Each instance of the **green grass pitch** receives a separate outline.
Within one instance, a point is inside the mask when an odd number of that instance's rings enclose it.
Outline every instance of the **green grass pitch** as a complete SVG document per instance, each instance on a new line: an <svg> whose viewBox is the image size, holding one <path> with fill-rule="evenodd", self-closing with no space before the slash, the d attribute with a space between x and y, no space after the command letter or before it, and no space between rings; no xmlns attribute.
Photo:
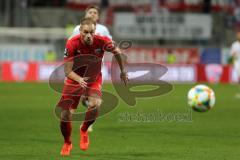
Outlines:
<svg viewBox="0 0 240 160"><path fill-rule="evenodd" d="M91 142L89 150L85 151L81 151L78 146L79 140L79 123L75 122L73 126L73 131L72 138L74 146L71 157L62 158L59 154L63 143L62 137L60 133L58 121L53 113L53 109L60 96L60 95L49 88L48 84L44 83L0 83L0 160L56 160L60 159L73 160L161 160L240 160L240 99L235 97L236 93L240 93L240 88L236 85L211 85L216 95L216 104L214 108L208 112L204 113L188 112L187 101L187 92L194 84L182 85L174 85L174 90L168 94L154 98L142 99L138 99L137 106L131 108L120 99L119 106L111 113L97 120L94 126L94 132L90 133L90 138ZM139 113L144 114L146 117L151 115L156 116L161 113L164 118L154 122L147 122L143 119L138 121L124 117L126 114L133 116ZM190 115L186 122L179 119L168 117L165 115L178 115ZM104 89L116 95L116 93L111 85L104 85Z"/></svg>

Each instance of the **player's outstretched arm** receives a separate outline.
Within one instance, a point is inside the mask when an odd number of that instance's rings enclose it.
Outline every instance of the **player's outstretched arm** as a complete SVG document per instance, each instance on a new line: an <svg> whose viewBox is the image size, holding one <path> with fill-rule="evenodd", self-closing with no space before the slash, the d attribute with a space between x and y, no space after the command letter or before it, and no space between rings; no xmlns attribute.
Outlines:
<svg viewBox="0 0 240 160"><path fill-rule="evenodd" d="M124 82L125 86L126 86L128 81L129 81L127 73L125 69L123 61L123 56L122 58L123 54L122 55L121 50L117 47L111 52L115 54L114 55L117 61L120 68L121 74L120 72L120 77L123 82Z"/></svg>
<svg viewBox="0 0 240 160"><path fill-rule="evenodd" d="M87 86L87 82L85 81L89 79L86 77L81 77L73 71L72 70L73 65L73 61L68 61L70 62L66 62L64 68L65 76L79 83L81 87L86 88Z"/></svg>

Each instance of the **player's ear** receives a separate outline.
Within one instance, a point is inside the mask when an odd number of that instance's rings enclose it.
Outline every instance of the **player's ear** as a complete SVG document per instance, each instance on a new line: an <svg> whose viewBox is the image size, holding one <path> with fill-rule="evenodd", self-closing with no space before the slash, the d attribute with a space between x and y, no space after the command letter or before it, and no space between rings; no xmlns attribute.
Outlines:
<svg viewBox="0 0 240 160"><path fill-rule="evenodd" d="M82 29L82 25L80 25L79 29L80 33Z"/></svg>

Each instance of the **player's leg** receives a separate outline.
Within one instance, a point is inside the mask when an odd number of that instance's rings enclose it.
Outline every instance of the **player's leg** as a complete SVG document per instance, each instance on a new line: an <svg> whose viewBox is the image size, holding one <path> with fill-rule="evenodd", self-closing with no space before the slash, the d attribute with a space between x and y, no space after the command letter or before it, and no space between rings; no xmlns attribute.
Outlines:
<svg viewBox="0 0 240 160"><path fill-rule="evenodd" d="M71 113L69 109L62 109L61 111L60 128L62 134L64 138L64 144L61 150L61 155L66 156L70 155L71 149L72 149L71 134L72 130L71 117Z"/></svg>
<svg viewBox="0 0 240 160"><path fill-rule="evenodd" d="M82 97L82 102L83 106L85 106L88 110L89 105L89 101L88 99L89 95L93 95L89 97L96 97L97 95L97 98L100 98L102 94L101 92L102 84L103 84L102 81L102 76L100 75L96 80L94 83L89 84L87 91L87 95L83 96ZM88 132L92 132L93 130L93 125L89 125L91 126L88 126ZM82 126L81 124L80 129Z"/></svg>
<svg viewBox="0 0 240 160"><path fill-rule="evenodd" d="M84 150L88 149L89 144L88 129L90 125L92 125L95 121L98 115L99 108L101 104L102 100L101 100L100 96L96 95L90 95L88 98L88 108L85 117L85 119L80 129L80 138L81 136L80 143L80 147L83 151Z"/></svg>
<svg viewBox="0 0 240 160"><path fill-rule="evenodd" d="M64 143L61 151L61 155L66 156L70 155L70 154L72 147L71 139L72 127L71 121L72 119L72 114L74 110L75 109L77 108L80 98L80 96L72 95L62 95L62 96L57 106L59 107L61 112L60 123L60 128L62 135L64 139Z"/></svg>
<svg viewBox="0 0 240 160"><path fill-rule="evenodd" d="M240 61L235 61L234 64L234 68L237 74L238 82L239 85L240 83ZM236 98L240 98L240 94L239 91L238 91L235 96Z"/></svg>
<svg viewBox="0 0 240 160"><path fill-rule="evenodd" d="M62 109L61 112L60 126L61 132L64 138L64 142L70 144L71 144L71 133L72 129L71 118L71 113L69 109Z"/></svg>
<svg viewBox="0 0 240 160"><path fill-rule="evenodd" d="M88 98L86 97L82 97L82 98L81 102L82 100L82 105L87 108L88 108ZM93 132L93 125L90 125L88 128L88 132ZM83 125L80 125L80 129L82 126Z"/></svg>
<svg viewBox="0 0 240 160"><path fill-rule="evenodd" d="M236 61L234 64L234 67L237 73L238 78L238 82L240 85L240 61Z"/></svg>
<svg viewBox="0 0 240 160"><path fill-rule="evenodd" d="M86 131L87 131L88 127L95 122L96 119L98 114L98 111L102 101L100 97L97 95L93 95L95 96L89 96L88 99L88 108L86 113L85 120L82 125L81 130Z"/></svg>

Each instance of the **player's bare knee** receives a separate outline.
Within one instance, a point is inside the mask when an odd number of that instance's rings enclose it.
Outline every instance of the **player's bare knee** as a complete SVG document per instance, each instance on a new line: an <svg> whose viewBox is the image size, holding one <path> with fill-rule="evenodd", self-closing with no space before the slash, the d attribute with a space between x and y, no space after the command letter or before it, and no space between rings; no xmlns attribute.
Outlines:
<svg viewBox="0 0 240 160"><path fill-rule="evenodd" d="M96 107L100 107L100 106L102 102L101 98L89 97L88 101L89 99L89 108L91 108L94 107L92 108Z"/></svg>
<svg viewBox="0 0 240 160"><path fill-rule="evenodd" d="M62 110L61 113L61 120L66 121L70 121L71 119L71 114L70 110Z"/></svg>

